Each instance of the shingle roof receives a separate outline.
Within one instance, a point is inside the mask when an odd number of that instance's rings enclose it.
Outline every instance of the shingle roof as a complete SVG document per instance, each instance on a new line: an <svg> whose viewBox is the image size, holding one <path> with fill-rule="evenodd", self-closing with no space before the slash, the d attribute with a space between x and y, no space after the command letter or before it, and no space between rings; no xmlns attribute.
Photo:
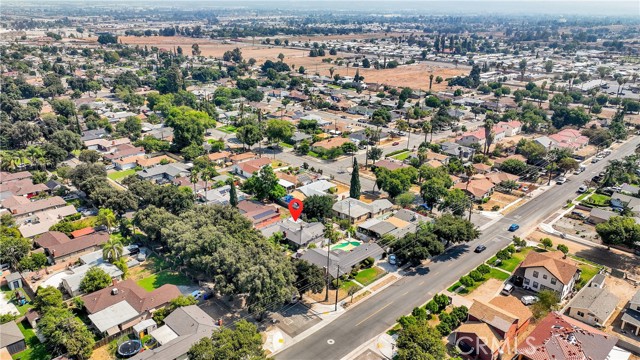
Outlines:
<svg viewBox="0 0 640 360"><path fill-rule="evenodd" d="M104 244L109 240L109 234L105 232L97 232L92 234L82 236L66 242L47 247L48 251L55 258L56 258L70 254L86 249Z"/></svg>
<svg viewBox="0 0 640 360"><path fill-rule="evenodd" d="M152 309L169 302L173 299L181 295L179 289L174 285L166 284L155 290L148 292L137 284L132 280L128 279L106 288L81 297L89 314L95 313L121 301L125 300L135 309L140 312ZM114 295L111 292L113 288L118 288L118 294Z"/></svg>
<svg viewBox="0 0 640 360"><path fill-rule="evenodd" d="M65 234L61 232L55 231L49 231L36 238L35 241L39 246L45 248L56 245L66 242L70 241L70 238Z"/></svg>
<svg viewBox="0 0 640 360"><path fill-rule="evenodd" d="M484 344L490 348L492 353L494 353L499 350L499 346L504 339L495 329L483 322L465 322L458 327L455 331L457 333L464 333L475 334Z"/></svg>
<svg viewBox="0 0 640 360"><path fill-rule="evenodd" d="M25 339L20 330L14 321L10 321L0 325L0 349L10 345L18 342Z"/></svg>
<svg viewBox="0 0 640 360"><path fill-rule="evenodd" d="M571 302L569 306L574 308L585 309L594 314L600 321L604 321L609 318L615 309L618 302L619 298L613 294L606 288L590 287L586 287L580 291L577 295Z"/></svg>
<svg viewBox="0 0 640 360"><path fill-rule="evenodd" d="M481 321L503 332L508 332L511 326L518 321L518 317L505 310L494 305L477 300L475 300L469 310L469 315L480 321Z"/></svg>
<svg viewBox="0 0 640 360"><path fill-rule="evenodd" d="M517 298L513 296L500 296L492 299L489 303L499 309L504 309L518 318L518 326L520 326L529 319L532 318L533 315L530 309L526 306Z"/></svg>
<svg viewBox="0 0 640 360"><path fill-rule="evenodd" d="M63 206L67 204L60 196L56 196L50 198L34 201L21 205L15 207L12 212L19 215L22 214L40 211L46 209L58 206Z"/></svg>
<svg viewBox="0 0 640 360"><path fill-rule="evenodd" d="M566 259L561 258L565 255L560 252L546 252L540 253L533 251L527 254L527 256L520 266L522 269L533 267L543 267L559 280L563 284L569 284L572 278L579 269L574 263Z"/></svg>

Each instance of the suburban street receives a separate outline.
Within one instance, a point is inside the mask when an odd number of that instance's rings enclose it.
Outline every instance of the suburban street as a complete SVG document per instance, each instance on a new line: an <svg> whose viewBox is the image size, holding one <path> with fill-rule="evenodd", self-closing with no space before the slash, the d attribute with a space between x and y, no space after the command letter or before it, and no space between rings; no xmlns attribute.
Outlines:
<svg viewBox="0 0 640 360"><path fill-rule="evenodd" d="M568 182L562 185L554 185L549 189L502 218L483 232L479 239L469 243L456 246L444 254L434 258L427 264L412 271L391 286L373 296L359 305L349 310L337 319L310 336L277 354L278 359L300 360L305 359L340 359L393 325L400 316L410 313L412 309L425 303L435 294L445 289L460 277L479 265L509 243L513 235L526 234L546 218L563 206L568 198L573 198L580 185L604 169L609 160L632 154L640 141L640 137L636 137L621 146L602 162L587 165L587 170L578 175L571 175ZM518 223L521 229L514 233L507 232L507 227L512 223ZM473 249L480 244L484 244L488 249L480 254L473 253ZM345 176L335 178L348 183L348 174L339 174ZM335 165L328 164L322 167L337 169ZM368 186L363 182L363 189Z"/></svg>

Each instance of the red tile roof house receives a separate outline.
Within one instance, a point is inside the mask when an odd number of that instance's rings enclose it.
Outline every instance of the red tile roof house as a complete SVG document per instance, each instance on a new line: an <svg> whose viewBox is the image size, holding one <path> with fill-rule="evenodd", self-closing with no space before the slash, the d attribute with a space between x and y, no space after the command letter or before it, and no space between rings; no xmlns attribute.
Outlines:
<svg viewBox="0 0 640 360"><path fill-rule="evenodd" d="M266 205L253 201L244 200L244 201L239 202L237 207L240 212L252 222L255 228L262 228L274 223L280 221L280 214L278 209L273 206Z"/></svg>
<svg viewBox="0 0 640 360"><path fill-rule="evenodd" d="M541 320L532 332L526 337L525 341L521 341L517 349L517 356L513 359L520 360L593 360L618 359L628 359L630 354L616 346L618 338L556 312L551 312Z"/></svg>
<svg viewBox="0 0 640 360"><path fill-rule="evenodd" d="M564 254L560 251L539 253L533 251L529 253L525 259L514 272L515 279L522 279L523 287L537 292L543 290L551 290L555 291L559 294L560 299L564 299L572 290L576 282L580 277L580 270L573 261L563 258Z"/></svg>
<svg viewBox="0 0 640 360"><path fill-rule="evenodd" d="M254 173L258 171L263 167L270 164L271 160L265 157L264 158L254 159L234 165L232 166L231 171L236 174L240 175L246 178L252 177Z"/></svg>
<svg viewBox="0 0 640 360"><path fill-rule="evenodd" d="M494 193L495 185L490 181L485 178L472 178L469 182L463 181L455 184L454 187L462 190L466 192L471 195L474 201L479 201L490 196Z"/></svg>
<svg viewBox="0 0 640 360"><path fill-rule="evenodd" d="M512 296L504 297L500 296L487 303L475 300L469 309L468 320L454 331L456 344L462 350L465 355L473 355L476 359L487 360L499 359L501 354L511 352L517 344L517 337L526 330L532 317L532 312L516 298Z"/></svg>
<svg viewBox="0 0 640 360"><path fill-rule="evenodd" d="M67 261L71 261L86 253L101 249L102 245L109 240L109 234L106 232L97 232L72 239L60 232L49 232L42 235L35 240L35 243L44 248L46 253L49 257L50 262L53 264Z"/></svg>
<svg viewBox="0 0 640 360"><path fill-rule="evenodd" d="M497 123L494 127L494 129L497 128L505 130L505 135L508 137L514 136L520 133L522 128L522 123L518 121L514 120L513 121L505 122L501 122Z"/></svg>
<svg viewBox="0 0 640 360"><path fill-rule="evenodd" d="M484 145L486 140L485 132L484 128L480 127L477 130L470 132L463 133L461 136L456 139L455 143L465 146L469 146L475 144ZM505 128L494 125L493 130L494 135L494 139L492 143L496 143L506 137L507 132Z"/></svg>
<svg viewBox="0 0 640 360"><path fill-rule="evenodd" d="M116 282L111 286L86 295L81 298L85 308L93 325L99 332L113 335L125 330L146 319L151 318L152 314L159 309L166 307L172 300L182 295L176 285L166 284L150 292L146 291L131 279L120 282Z"/></svg>

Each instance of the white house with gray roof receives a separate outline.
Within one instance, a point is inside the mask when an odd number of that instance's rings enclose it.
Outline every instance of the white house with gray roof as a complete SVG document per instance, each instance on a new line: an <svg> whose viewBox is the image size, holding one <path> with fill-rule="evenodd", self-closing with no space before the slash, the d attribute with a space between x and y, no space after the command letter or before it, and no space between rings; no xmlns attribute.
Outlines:
<svg viewBox="0 0 640 360"><path fill-rule="evenodd" d="M577 295L568 306L567 310L567 314L573 318L593 326L603 327L608 321L616 308L619 298L613 294L606 288L594 287L584 287Z"/></svg>

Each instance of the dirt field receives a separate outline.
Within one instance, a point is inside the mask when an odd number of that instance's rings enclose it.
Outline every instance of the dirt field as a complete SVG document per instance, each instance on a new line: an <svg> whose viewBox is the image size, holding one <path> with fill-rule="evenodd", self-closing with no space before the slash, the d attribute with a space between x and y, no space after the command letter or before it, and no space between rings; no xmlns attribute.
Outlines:
<svg viewBox="0 0 640 360"><path fill-rule="evenodd" d="M318 73L322 75L331 75L329 70L332 66L337 74L344 76L354 76L356 69L321 62L323 58L317 57L308 57L308 50L270 46L254 45L248 42L223 44L220 40L204 39L196 39L181 37L136 37L124 36L119 38L123 44L157 47L161 49L172 50L180 45L186 53L190 53L192 44L198 43L203 56L222 57L225 51L232 50L237 47L241 49L244 59L255 58L259 64L267 60L277 60L278 54L282 53L285 57L284 62L295 67L304 66L308 73ZM407 86L413 88L427 90L429 83L429 74L433 73L435 77L440 76L444 79L460 75L467 75L470 68L461 66L456 68L448 64L421 63L390 69L377 70L360 68L360 76L365 77L364 81L401 87ZM447 89L446 81L437 85L434 80L432 88L433 92ZM326 56L333 58L352 56L354 54L339 53L335 56ZM345 36L350 40L354 36ZM323 38L328 39L333 37Z"/></svg>
<svg viewBox="0 0 640 360"><path fill-rule="evenodd" d="M469 294L464 297L470 300L476 299L481 301L488 302L496 296L502 288L503 282L497 279L490 278Z"/></svg>
<svg viewBox="0 0 640 360"><path fill-rule="evenodd" d="M511 194L505 194L497 191L492 194L490 199L487 203L475 206L477 207L480 206L486 211L491 211L493 207L497 205L502 209L507 205L518 199L518 196Z"/></svg>

